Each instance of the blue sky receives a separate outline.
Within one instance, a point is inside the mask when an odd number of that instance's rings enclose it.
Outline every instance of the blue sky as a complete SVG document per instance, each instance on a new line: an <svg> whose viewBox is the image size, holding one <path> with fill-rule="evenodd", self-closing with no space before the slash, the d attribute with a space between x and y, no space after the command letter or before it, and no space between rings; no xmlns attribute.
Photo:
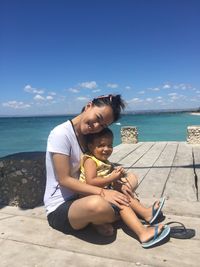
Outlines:
<svg viewBox="0 0 200 267"><path fill-rule="evenodd" d="M187 108L200 107L200 1L196 0L67 0L0 0L0 9L0 115L22 115L65 114L78 113L83 106L91 99L96 96L109 93L120 93L127 103L127 110L137 110Z"/></svg>

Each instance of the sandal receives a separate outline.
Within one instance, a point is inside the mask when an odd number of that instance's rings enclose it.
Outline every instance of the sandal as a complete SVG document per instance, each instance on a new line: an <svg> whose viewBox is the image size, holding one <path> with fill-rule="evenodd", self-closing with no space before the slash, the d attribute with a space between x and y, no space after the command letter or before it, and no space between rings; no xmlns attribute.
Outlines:
<svg viewBox="0 0 200 267"><path fill-rule="evenodd" d="M152 217L150 221L149 220L149 224L152 225L154 222L155 224L155 222L161 214L161 210L163 206L165 201L165 197L161 198L160 198L159 202L159 206L158 209L155 209L155 205L157 202L158 201L154 202L154 203L152 207Z"/></svg>
<svg viewBox="0 0 200 267"><path fill-rule="evenodd" d="M179 222L173 221L171 222L166 223L167 225L174 224L179 224L179 226L176 226L170 227L171 231L170 232L170 237L178 239L189 239L195 236L195 230L193 229L186 228L184 224Z"/></svg>
<svg viewBox="0 0 200 267"><path fill-rule="evenodd" d="M170 227L167 225L164 226L162 230L161 230L159 234L158 232L158 225L155 225L155 230L154 237L148 241L146 242L142 242L141 244L143 248L149 248L154 247L154 246L159 244L159 243L163 242L166 237L169 236L170 232Z"/></svg>

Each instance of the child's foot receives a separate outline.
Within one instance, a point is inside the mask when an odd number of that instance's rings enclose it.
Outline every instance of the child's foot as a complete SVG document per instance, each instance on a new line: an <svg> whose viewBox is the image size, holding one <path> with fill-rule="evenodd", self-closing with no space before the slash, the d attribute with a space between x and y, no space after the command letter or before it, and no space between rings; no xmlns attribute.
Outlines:
<svg viewBox="0 0 200 267"><path fill-rule="evenodd" d="M147 207L145 218L144 218L146 222L150 222L152 218L152 212L153 206L152 206L148 208ZM159 202L160 204L159 200L155 202L154 204L154 208L156 211L159 207Z"/></svg>
<svg viewBox="0 0 200 267"><path fill-rule="evenodd" d="M93 224L93 225L95 229L100 235L108 237L113 235L114 233L114 229L112 225L113 224L106 223L104 224L99 225Z"/></svg>
<svg viewBox="0 0 200 267"><path fill-rule="evenodd" d="M164 225L160 224L161 225L153 226L147 226L143 232L139 237L140 242L143 243L147 242L152 239L153 239L155 235L155 231L156 229L154 228L158 227L157 232L158 230L157 234L159 235L162 231L164 227Z"/></svg>
<svg viewBox="0 0 200 267"><path fill-rule="evenodd" d="M146 216L144 217L145 221L149 223L149 224L153 224L161 213L161 210L164 204L165 200L165 198L161 198L161 199L155 202L152 207L147 208Z"/></svg>
<svg viewBox="0 0 200 267"><path fill-rule="evenodd" d="M147 240L142 242L141 240L141 244L144 249L145 248L150 248L155 246L164 241L165 238L169 236L170 232L170 227L167 225L156 225L153 227L147 227L151 230L148 230L148 234L146 236L152 232L152 228L154 232L154 233L153 237L151 237ZM140 240L142 238L141 234L140 236ZM145 233L145 231L143 232ZM143 235L145 236L145 234Z"/></svg>

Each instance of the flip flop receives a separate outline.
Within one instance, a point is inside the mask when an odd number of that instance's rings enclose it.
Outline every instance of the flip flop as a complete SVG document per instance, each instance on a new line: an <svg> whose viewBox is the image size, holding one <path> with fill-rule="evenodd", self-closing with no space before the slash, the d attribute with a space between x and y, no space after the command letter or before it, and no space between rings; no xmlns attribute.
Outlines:
<svg viewBox="0 0 200 267"><path fill-rule="evenodd" d="M154 202L154 203L152 207L152 217L150 221L149 222L150 225L154 223L160 214L161 212L161 210L163 206L165 201L165 197L161 197L163 198L160 198L159 203L159 208L157 209L155 209L155 205L157 202L158 201Z"/></svg>
<svg viewBox="0 0 200 267"><path fill-rule="evenodd" d="M195 230L193 229L186 228L184 224L180 223L181 222L171 221L173 222L168 222L167 225L174 224L179 224L179 226L174 226L170 227L171 231L170 229L170 237L178 239L189 239L195 236Z"/></svg>
<svg viewBox="0 0 200 267"><path fill-rule="evenodd" d="M155 246L157 243L157 245L162 241L168 236L169 236L170 232L170 227L167 225L165 225L163 229L162 229L160 233L158 233L158 225L155 226L155 231L154 236L150 241L141 243L142 247L145 248L149 248Z"/></svg>

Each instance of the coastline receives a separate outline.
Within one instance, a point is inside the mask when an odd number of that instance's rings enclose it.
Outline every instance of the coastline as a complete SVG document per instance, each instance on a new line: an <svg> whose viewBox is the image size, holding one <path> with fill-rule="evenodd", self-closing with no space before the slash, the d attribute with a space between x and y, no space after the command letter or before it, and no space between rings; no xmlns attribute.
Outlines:
<svg viewBox="0 0 200 267"><path fill-rule="evenodd" d="M191 112L190 115L200 116L200 112Z"/></svg>

